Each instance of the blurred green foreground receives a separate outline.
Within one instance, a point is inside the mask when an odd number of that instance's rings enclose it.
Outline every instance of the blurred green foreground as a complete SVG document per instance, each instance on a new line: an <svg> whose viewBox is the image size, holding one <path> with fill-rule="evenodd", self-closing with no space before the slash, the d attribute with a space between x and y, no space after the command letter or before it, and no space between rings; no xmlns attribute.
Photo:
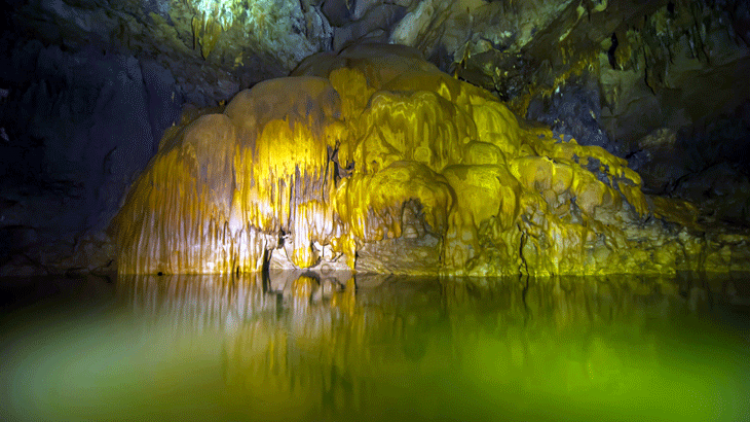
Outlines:
<svg viewBox="0 0 750 422"><path fill-rule="evenodd" d="M25 421L242 420L314 421L373 420L540 421L749 421L750 415L750 276L708 278L690 274L670 278L424 279L358 275L356 279L314 278L285 273L268 278L216 276L127 276L109 282L94 278L63 282L57 294L5 304L0 308L0 419ZM25 289L6 287L7 291L33 291L33 281L15 282Z"/></svg>

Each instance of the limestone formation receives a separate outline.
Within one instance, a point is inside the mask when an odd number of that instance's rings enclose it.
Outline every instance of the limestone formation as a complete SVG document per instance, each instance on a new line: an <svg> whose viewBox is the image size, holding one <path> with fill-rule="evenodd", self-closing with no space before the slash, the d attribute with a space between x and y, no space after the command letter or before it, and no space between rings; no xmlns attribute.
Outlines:
<svg viewBox="0 0 750 422"><path fill-rule="evenodd" d="M715 244L696 221L697 213L690 203L646 196L641 190L641 179L623 160L596 146L581 146L573 139L554 136L549 128L532 126L521 121L489 92L443 73L410 48L392 45L359 45L336 55L324 54L305 59L290 77L266 81L236 95L222 112L206 111L196 118L188 116L164 136L158 152L134 186L117 219L120 273L207 273L260 272L267 264L323 271L347 268L362 272L457 275L671 273L681 269L728 270L743 266L741 238Z"/></svg>

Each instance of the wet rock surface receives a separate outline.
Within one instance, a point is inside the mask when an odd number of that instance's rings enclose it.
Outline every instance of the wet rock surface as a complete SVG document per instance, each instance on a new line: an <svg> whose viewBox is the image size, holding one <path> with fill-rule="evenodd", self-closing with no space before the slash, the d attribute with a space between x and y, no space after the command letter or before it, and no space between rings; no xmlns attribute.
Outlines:
<svg viewBox="0 0 750 422"><path fill-rule="evenodd" d="M0 233L0 266L5 273L65 272L82 239L99 238L122 202L124 192L156 151L163 131L174 123L187 103L201 108L218 106L259 81L286 75L311 53L339 50L364 40L409 44L445 72L489 90L520 116L552 126L555 136L597 146L628 160L628 165L642 176L644 192L692 201L705 224L738 228L748 227L747 160L750 135L750 53L750 10L744 1L563 1L463 1L401 0L395 2L319 0L297 2L278 0L221 2L221 6L202 0L156 2L152 0L27 2L11 1L2 4L0 47ZM102 267L112 256L82 268Z"/></svg>
<svg viewBox="0 0 750 422"><path fill-rule="evenodd" d="M290 77L266 81L238 94L223 110L207 110L169 130L149 167L135 183L116 220L119 270L124 273L148 274L257 272L266 267L315 271L317 267L338 268L343 264L351 271L421 275L458 275L672 273L681 270L731 271L747 266L746 234L705 227L695 206L684 201L643 195L641 177L621 159L597 145L584 145L547 127L524 124L487 91L451 77L422 59L416 50L388 44L362 44L336 55L324 54L308 57ZM674 142L669 136L655 137L646 144L664 146Z"/></svg>

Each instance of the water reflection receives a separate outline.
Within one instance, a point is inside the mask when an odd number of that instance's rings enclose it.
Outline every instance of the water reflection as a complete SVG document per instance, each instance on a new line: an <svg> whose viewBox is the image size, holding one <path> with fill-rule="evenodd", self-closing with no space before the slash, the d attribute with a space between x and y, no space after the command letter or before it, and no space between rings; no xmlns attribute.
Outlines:
<svg viewBox="0 0 750 422"><path fill-rule="evenodd" d="M53 324L48 327L56 335L34 340L47 346L45 354L24 355L35 348L18 339L4 366L13 383L26 379L25 387L16 384L4 401L16 414L32 418L132 420L140 417L227 420L528 420L740 420L750 414L747 393L750 389L750 326L747 315L750 293L745 277L704 278L689 274L677 279L628 277L533 279L423 279L371 276L319 278L284 272L265 279L258 276L122 276L116 283L117 306L105 317L78 322L76 331Z"/></svg>

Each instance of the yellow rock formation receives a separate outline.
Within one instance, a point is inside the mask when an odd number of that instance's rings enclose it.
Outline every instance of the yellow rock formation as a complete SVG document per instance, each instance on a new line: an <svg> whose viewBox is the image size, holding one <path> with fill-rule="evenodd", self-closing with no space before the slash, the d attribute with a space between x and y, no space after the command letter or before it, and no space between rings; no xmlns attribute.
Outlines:
<svg viewBox="0 0 750 422"><path fill-rule="evenodd" d="M689 204L650 199L641 192L641 179L625 162L601 149L555 139L549 129L522 125L508 108L485 91L441 72L409 48L392 45L360 45L336 55L324 54L306 59L290 77L267 81L239 93L221 113L204 112L200 117L186 117L183 125L168 132L149 166L135 184L117 219L120 273L207 273L256 272L271 261L300 268L365 270L388 273L487 275L534 274L671 273L679 269L729 270L733 251L722 249L720 257L711 257Z"/></svg>

